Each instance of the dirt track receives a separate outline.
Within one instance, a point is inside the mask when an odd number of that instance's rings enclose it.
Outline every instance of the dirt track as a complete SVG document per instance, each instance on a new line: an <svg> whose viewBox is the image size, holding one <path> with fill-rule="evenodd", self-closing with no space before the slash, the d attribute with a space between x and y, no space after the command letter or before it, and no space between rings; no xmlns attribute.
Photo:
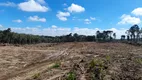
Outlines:
<svg viewBox="0 0 142 80"><path fill-rule="evenodd" d="M76 74L77 76L77 80L87 80L86 77L87 72L86 65L88 63L93 59L101 56L108 55L118 54L118 56L132 53L136 55L136 56L140 56L141 59L142 57L142 47L138 47L120 43L95 43L91 42L93 43L65 43L57 44L51 45L53 44L49 44L27 45L18 47L12 46L1 46L0 49L0 80L45 80L60 80L64 79L64 76L71 71L74 67L78 66ZM56 63L60 63L60 67L58 68L52 68ZM34 79L34 78L36 74L38 78Z"/></svg>

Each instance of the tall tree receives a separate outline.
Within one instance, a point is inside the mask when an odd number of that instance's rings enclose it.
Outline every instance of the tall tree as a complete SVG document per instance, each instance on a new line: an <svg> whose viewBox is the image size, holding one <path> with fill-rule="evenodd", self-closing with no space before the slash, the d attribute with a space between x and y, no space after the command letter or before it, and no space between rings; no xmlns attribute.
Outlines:
<svg viewBox="0 0 142 80"><path fill-rule="evenodd" d="M113 38L116 39L116 33L113 33Z"/></svg>
<svg viewBox="0 0 142 80"><path fill-rule="evenodd" d="M132 40L132 36L131 35L130 30L128 30L125 32L127 35L127 39L128 41Z"/></svg>
<svg viewBox="0 0 142 80"><path fill-rule="evenodd" d="M109 34L110 40L112 39L112 35L113 31L108 30L107 33Z"/></svg>
<svg viewBox="0 0 142 80"><path fill-rule="evenodd" d="M129 30L130 34L131 32L132 38L135 42L136 39L137 41L139 37L139 26L137 25L133 25Z"/></svg>
<svg viewBox="0 0 142 80"><path fill-rule="evenodd" d="M140 32L139 36L140 34L140 41L142 41L142 27L139 32Z"/></svg>

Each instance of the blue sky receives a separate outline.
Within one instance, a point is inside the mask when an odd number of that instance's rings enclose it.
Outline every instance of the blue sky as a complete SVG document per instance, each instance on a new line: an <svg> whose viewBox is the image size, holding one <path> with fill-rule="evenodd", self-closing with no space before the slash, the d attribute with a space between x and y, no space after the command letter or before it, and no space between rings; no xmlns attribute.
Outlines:
<svg viewBox="0 0 142 80"><path fill-rule="evenodd" d="M126 30L134 24L138 24L141 26L142 7L141 2L142 4L142 0L0 0L0 30L5 29L9 27L15 32L32 34L45 35L52 35L50 36L62 35L70 33L77 33L87 35L95 35L95 31L100 30L112 30L117 33L119 39L120 35L124 34Z"/></svg>

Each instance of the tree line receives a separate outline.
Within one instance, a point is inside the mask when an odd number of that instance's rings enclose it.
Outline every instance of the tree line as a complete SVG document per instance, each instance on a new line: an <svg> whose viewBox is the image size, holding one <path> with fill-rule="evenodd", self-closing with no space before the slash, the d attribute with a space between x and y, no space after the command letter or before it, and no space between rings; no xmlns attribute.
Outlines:
<svg viewBox="0 0 142 80"><path fill-rule="evenodd" d="M90 36L82 35L80 35L76 33L73 34L71 33L67 35L58 36L52 37L54 36L43 36L28 34L23 34L12 32L10 28L7 29L2 31L0 31L0 43L4 43L17 44L29 44L44 43L52 43L67 42L108 42L112 41L116 39L116 33L114 33L114 32L110 30L102 31L96 31L96 34L94 31L94 35ZM134 24L136 25L131 26L126 32L127 35L122 35L121 38L122 41L133 42L142 42L142 27L141 29L138 25Z"/></svg>
<svg viewBox="0 0 142 80"><path fill-rule="evenodd" d="M131 26L129 30L126 31L126 34L128 35L123 35L121 36L121 40L124 40L122 41L126 40L130 42L142 42L142 28L141 28L136 24L132 26Z"/></svg>
<svg viewBox="0 0 142 80"><path fill-rule="evenodd" d="M29 44L44 43L52 43L67 42L93 42L97 41L98 42L102 42L111 41L116 38L116 34L115 33L112 32L114 31L104 31L102 32L98 31L96 32L96 36L94 35L92 36L80 35L76 33L74 34L71 33L67 35L59 36L54 36L56 37L50 36L43 36L28 34L23 34L12 32L10 28L7 29L2 31L0 31L0 43L4 43L17 44ZM111 34L113 33L113 35ZM94 33L95 35L95 32Z"/></svg>

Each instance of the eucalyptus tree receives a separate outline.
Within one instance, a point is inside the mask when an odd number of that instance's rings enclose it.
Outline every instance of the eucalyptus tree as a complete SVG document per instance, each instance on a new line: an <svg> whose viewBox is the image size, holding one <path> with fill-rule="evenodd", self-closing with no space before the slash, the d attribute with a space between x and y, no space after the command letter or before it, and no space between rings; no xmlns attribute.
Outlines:
<svg viewBox="0 0 142 80"><path fill-rule="evenodd" d="M101 40L100 39L100 31L97 31L96 34L97 41Z"/></svg>
<svg viewBox="0 0 142 80"><path fill-rule="evenodd" d="M112 37L112 35L113 31L109 30L107 32L110 37Z"/></svg>
<svg viewBox="0 0 142 80"><path fill-rule="evenodd" d="M140 30L139 26L135 24L136 25L134 25L129 29L129 33L130 32L132 36L132 40L135 40L133 41L138 40L139 36L139 30Z"/></svg>
<svg viewBox="0 0 142 80"><path fill-rule="evenodd" d="M140 34L139 33L140 37L140 41L142 41L142 27L139 32Z"/></svg>
<svg viewBox="0 0 142 80"><path fill-rule="evenodd" d="M113 38L116 39L116 33L113 33Z"/></svg>
<svg viewBox="0 0 142 80"><path fill-rule="evenodd" d="M128 41L132 40L132 36L130 32L130 30L128 30L125 32L127 35L127 39Z"/></svg>
<svg viewBox="0 0 142 80"><path fill-rule="evenodd" d="M97 31L96 34L97 41L104 41L102 42L111 41L112 40L112 36L111 36L113 32L113 31L108 30L106 31L102 31L104 32Z"/></svg>

